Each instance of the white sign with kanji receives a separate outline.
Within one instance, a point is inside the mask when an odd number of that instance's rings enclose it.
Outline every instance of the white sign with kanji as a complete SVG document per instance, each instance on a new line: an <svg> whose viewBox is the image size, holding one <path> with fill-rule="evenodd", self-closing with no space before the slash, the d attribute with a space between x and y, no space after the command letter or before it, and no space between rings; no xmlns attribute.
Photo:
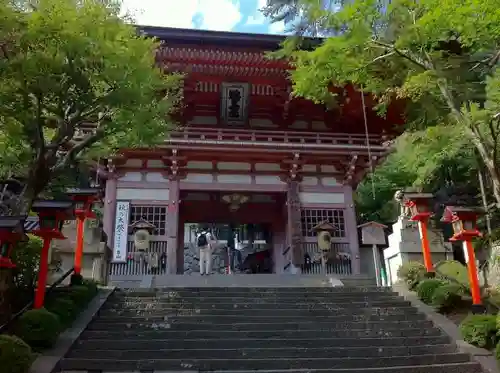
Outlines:
<svg viewBox="0 0 500 373"><path fill-rule="evenodd" d="M113 255L112 260L114 262L126 262L127 258L128 227L129 218L130 202L125 202L121 201L117 202L116 209L116 213L114 235Z"/></svg>

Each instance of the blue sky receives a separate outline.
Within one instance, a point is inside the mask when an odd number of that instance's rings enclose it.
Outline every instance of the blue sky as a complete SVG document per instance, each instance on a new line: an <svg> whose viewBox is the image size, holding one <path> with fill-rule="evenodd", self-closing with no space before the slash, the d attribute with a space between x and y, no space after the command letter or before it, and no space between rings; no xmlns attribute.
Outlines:
<svg viewBox="0 0 500 373"><path fill-rule="evenodd" d="M123 8L134 16L137 24L146 25L210 30L276 34L284 34L284 24L270 24L268 20L264 18L259 10L266 4L266 0L123 0Z"/></svg>

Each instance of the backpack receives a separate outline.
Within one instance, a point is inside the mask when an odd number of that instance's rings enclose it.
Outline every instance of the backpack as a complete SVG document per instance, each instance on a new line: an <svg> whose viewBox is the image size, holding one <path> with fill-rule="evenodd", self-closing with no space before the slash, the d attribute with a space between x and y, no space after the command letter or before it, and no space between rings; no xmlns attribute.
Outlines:
<svg viewBox="0 0 500 373"><path fill-rule="evenodd" d="M207 238L206 233L201 233L197 240L197 246L199 247L203 247L208 245L208 241Z"/></svg>

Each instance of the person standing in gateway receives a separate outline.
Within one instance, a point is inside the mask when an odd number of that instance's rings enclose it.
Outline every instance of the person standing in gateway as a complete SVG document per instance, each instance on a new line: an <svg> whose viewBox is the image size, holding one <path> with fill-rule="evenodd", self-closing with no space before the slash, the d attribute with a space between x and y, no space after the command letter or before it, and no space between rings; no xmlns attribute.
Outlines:
<svg viewBox="0 0 500 373"><path fill-rule="evenodd" d="M200 275L207 275L211 274L212 266L212 248L213 244L216 240L214 236L207 228L203 228L201 232L196 237L197 246L199 250Z"/></svg>

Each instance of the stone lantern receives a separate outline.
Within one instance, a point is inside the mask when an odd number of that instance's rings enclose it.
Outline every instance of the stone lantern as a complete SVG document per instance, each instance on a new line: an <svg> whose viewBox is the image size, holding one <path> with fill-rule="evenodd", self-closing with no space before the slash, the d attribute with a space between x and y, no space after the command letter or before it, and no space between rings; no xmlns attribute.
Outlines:
<svg viewBox="0 0 500 373"><path fill-rule="evenodd" d="M331 249L333 234L337 229L335 226L328 221L324 221L311 228L317 235L317 240L319 251L320 249L321 256L322 272L326 275L326 263L328 255Z"/></svg>

